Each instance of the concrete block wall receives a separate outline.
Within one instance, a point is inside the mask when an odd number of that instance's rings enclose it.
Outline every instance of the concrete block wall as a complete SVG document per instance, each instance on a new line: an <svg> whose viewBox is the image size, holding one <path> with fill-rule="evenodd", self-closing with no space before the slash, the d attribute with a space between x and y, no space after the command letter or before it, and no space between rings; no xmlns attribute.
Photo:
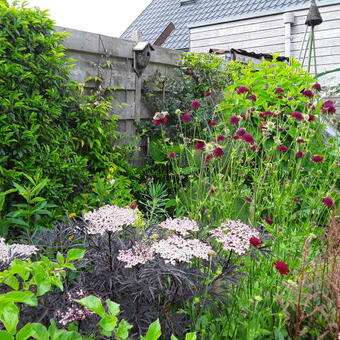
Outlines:
<svg viewBox="0 0 340 340"><path fill-rule="evenodd" d="M83 83L90 77L101 75L103 79L102 87L112 86L119 87L113 94L114 100L112 104L112 114L118 115L119 129L129 141L137 133L133 122L152 119L154 112L152 112L143 104L141 96L141 83L151 75L158 71L164 75L171 74L175 69L182 52L158 47L154 46L154 51L151 52L151 59L141 78L138 78L133 69L133 48L137 42L67 28L61 27L56 27L57 32L64 32L70 35L64 41L67 56L75 60L76 65L72 70L72 79L79 82ZM112 68L101 68L99 72L98 66L108 61L112 64ZM91 81L86 83L86 87L90 88L95 86L95 82Z"/></svg>

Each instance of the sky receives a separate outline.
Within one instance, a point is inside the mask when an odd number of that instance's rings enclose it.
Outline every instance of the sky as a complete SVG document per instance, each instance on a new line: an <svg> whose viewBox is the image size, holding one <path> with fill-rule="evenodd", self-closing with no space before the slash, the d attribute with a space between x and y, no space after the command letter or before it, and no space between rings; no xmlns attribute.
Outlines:
<svg viewBox="0 0 340 340"><path fill-rule="evenodd" d="M57 26L67 27L110 36L119 37L132 22L152 0L26 0L29 7L38 7L49 10L50 16L55 21Z"/></svg>

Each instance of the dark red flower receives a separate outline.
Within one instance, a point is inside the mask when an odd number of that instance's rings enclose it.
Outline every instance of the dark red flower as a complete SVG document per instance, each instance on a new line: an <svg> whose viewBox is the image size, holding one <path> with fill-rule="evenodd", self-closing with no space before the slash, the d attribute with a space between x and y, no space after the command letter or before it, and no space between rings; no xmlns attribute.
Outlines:
<svg viewBox="0 0 340 340"><path fill-rule="evenodd" d="M231 116L230 121L230 123L234 125L238 124L238 123L240 119L238 116Z"/></svg>
<svg viewBox="0 0 340 340"><path fill-rule="evenodd" d="M196 150L199 150L204 151L205 149L205 143L203 142L199 141L195 143L194 146Z"/></svg>
<svg viewBox="0 0 340 340"><path fill-rule="evenodd" d="M333 102L334 101L328 100L326 101L322 104L321 109L324 112L322 113L329 114L335 114L336 112L336 108Z"/></svg>
<svg viewBox="0 0 340 340"><path fill-rule="evenodd" d="M242 113L244 114L240 114L240 118L241 116L243 120L246 120L246 114Z"/></svg>
<svg viewBox="0 0 340 340"><path fill-rule="evenodd" d="M253 151L257 151L258 150L258 146L254 145L253 145L249 148Z"/></svg>
<svg viewBox="0 0 340 340"><path fill-rule="evenodd" d="M329 208L332 208L334 204L334 202L332 198L328 197L323 197L321 201Z"/></svg>
<svg viewBox="0 0 340 340"><path fill-rule="evenodd" d="M277 261L275 262L274 263L274 264L276 268L279 272L281 275L285 275L289 274L290 270L289 269L288 264L285 263L281 261Z"/></svg>
<svg viewBox="0 0 340 340"><path fill-rule="evenodd" d="M194 100L193 102L192 100L191 107L194 109L196 109L200 107L201 105L200 101L196 100Z"/></svg>
<svg viewBox="0 0 340 340"><path fill-rule="evenodd" d="M300 138L299 138L295 141L298 143L303 143L306 141L304 139Z"/></svg>
<svg viewBox="0 0 340 340"><path fill-rule="evenodd" d="M206 97L208 97L212 95L214 93L212 91L209 91L205 92L203 96Z"/></svg>
<svg viewBox="0 0 340 340"><path fill-rule="evenodd" d="M215 126L218 124L215 122L210 122L207 124L211 127Z"/></svg>
<svg viewBox="0 0 340 340"><path fill-rule="evenodd" d="M205 158L205 163L208 164L211 158L212 159L214 156L212 154L208 154Z"/></svg>
<svg viewBox="0 0 340 340"><path fill-rule="evenodd" d="M173 158L177 157L177 154L174 152L170 152L168 155L169 158Z"/></svg>
<svg viewBox="0 0 340 340"><path fill-rule="evenodd" d="M278 87L274 90L274 94L284 93L284 90L282 88Z"/></svg>
<svg viewBox="0 0 340 340"><path fill-rule="evenodd" d="M262 244L262 240L256 237L252 237L249 239L249 243L252 245L256 247L261 245Z"/></svg>
<svg viewBox="0 0 340 340"><path fill-rule="evenodd" d="M302 199L296 198L292 198L291 200L298 203L298 202L302 202Z"/></svg>
<svg viewBox="0 0 340 340"><path fill-rule="evenodd" d="M252 198L248 196L244 197L243 199L248 202L252 202Z"/></svg>
<svg viewBox="0 0 340 340"><path fill-rule="evenodd" d="M265 118L265 114L263 113L259 113L258 116L260 118Z"/></svg>
<svg viewBox="0 0 340 340"><path fill-rule="evenodd" d="M303 89L302 94L308 98L313 98L314 96L314 95L313 91L309 90L304 90Z"/></svg>
<svg viewBox="0 0 340 340"><path fill-rule="evenodd" d="M314 121L315 120L315 116L316 115L310 114L309 115L308 121L311 122L309 121Z"/></svg>
<svg viewBox="0 0 340 340"><path fill-rule="evenodd" d="M246 133L246 129L245 128L241 128L236 131L236 135L241 136L242 136Z"/></svg>
<svg viewBox="0 0 340 340"><path fill-rule="evenodd" d="M312 157L311 160L316 163L320 163L323 162L324 158L325 157L318 155L316 155Z"/></svg>
<svg viewBox="0 0 340 340"><path fill-rule="evenodd" d="M292 113L289 115L295 118L295 119L300 121L304 119L303 114L301 112L297 112L297 111Z"/></svg>
<svg viewBox="0 0 340 340"><path fill-rule="evenodd" d="M244 93L249 92L250 89L249 88L244 86L240 86L237 90L237 94L242 94Z"/></svg>
<svg viewBox="0 0 340 340"><path fill-rule="evenodd" d="M212 151L213 155L215 158L219 158L223 156L224 154L224 152L222 148L216 147L218 148L216 148Z"/></svg>
<svg viewBox="0 0 340 340"><path fill-rule="evenodd" d="M284 145L279 145L277 148L278 151L283 152L287 152L288 151L288 147Z"/></svg>
<svg viewBox="0 0 340 340"><path fill-rule="evenodd" d="M225 140L227 138L223 135L218 135L216 138L217 142L220 142Z"/></svg>
<svg viewBox="0 0 340 340"><path fill-rule="evenodd" d="M254 138L251 134L246 133L241 136L242 140L250 144L254 144L255 141Z"/></svg>
<svg viewBox="0 0 340 340"><path fill-rule="evenodd" d="M235 141L236 140L240 139L240 136L236 135L232 137Z"/></svg>
<svg viewBox="0 0 340 340"><path fill-rule="evenodd" d="M316 90L317 91L321 91L322 89L320 84L318 83L314 83L316 84L313 84L312 88Z"/></svg>
<svg viewBox="0 0 340 340"><path fill-rule="evenodd" d="M296 158L303 158L304 156L304 155L303 151L299 150L301 151L297 151L295 155Z"/></svg>
<svg viewBox="0 0 340 340"><path fill-rule="evenodd" d="M136 209L138 206L139 205L135 202L132 203L128 206L132 209Z"/></svg>
<svg viewBox="0 0 340 340"><path fill-rule="evenodd" d="M192 116L186 113L184 115L183 113L180 117L181 121L184 122L190 122L192 120Z"/></svg>
<svg viewBox="0 0 340 340"><path fill-rule="evenodd" d="M268 217L266 217L265 220L270 226L271 224L272 226L273 222L272 218Z"/></svg>
<svg viewBox="0 0 340 340"><path fill-rule="evenodd" d="M158 119L154 119L153 121L154 125L159 126L165 125L168 122L168 118L166 117L165 117Z"/></svg>
<svg viewBox="0 0 340 340"><path fill-rule="evenodd" d="M252 94L248 95L247 99L248 99L254 102L256 101L257 97L255 94Z"/></svg>
<svg viewBox="0 0 340 340"><path fill-rule="evenodd" d="M213 188L210 190L210 194L214 194L218 191L217 190Z"/></svg>

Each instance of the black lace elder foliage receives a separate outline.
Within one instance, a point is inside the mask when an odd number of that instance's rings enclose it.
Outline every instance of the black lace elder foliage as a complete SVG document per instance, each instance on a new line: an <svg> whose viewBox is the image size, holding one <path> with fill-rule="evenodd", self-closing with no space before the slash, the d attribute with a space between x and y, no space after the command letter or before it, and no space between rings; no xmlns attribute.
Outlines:
<svg viewBox="0 0 340 340"><path fill-rule="evenodd" d="M39 169L42 173L42 177L49 179L49 184L41 195L58 204L63 204L85 189L93 173L108 168L112 163L125 158L117 152L113 152L114 144L117 139L116 128L116 120L109 115L111 100L94 96L84 96L80 87L69 79L70 60L64 57L64 48L61 44L64 35L53 31L53 22L41 10L22 7L11 7L1 2L0 7L0 175L0 190L11 189L13 181L25 184L23 172L32 175ZM7 202L8 206L18 200L14 192Z"/></svg>

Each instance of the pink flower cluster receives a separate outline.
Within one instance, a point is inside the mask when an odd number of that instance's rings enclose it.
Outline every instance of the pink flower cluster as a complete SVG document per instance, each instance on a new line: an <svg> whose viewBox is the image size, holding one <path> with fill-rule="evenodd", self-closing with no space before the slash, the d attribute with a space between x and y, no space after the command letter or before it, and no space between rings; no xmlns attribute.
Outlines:
<svg viewBox="0 0 340 340"><path fill-rule="evenodd" d="M184 236L189 234L191 232L195 232L199 230L199 228L197 222L186 217L177 218L173 219L170 217L164 221L159 224L160 228L172 231L174 231Z"/></svg>
<svg viewBox="0 0 340 340"><path fill-rule="evenodd" d="M229 219L225 222L219 227L210 232L215 238L217 242L221 243L223 245L223 249L227 251L232 251L239 255L245 254L250 248L250 244L249 240L255 237L259 239L260 235L257 230L247 225L239 220L231 220Z"/></svg>
<svg viewBox="0 0 340 340"><path fill-rule="evenodd" d="M142 240L137 242L136 243L133 247L127 250L120 250L117 258L118 260L126 263L125 267L127 268L131 268L139 264L144 264L150 260L154 259L154 252L152 246L148 245L147 242Z"/></svg>
<svg viewBox="0 0 340 340"><path fill-rule="evenodd" d="M10 245L5 243L5 239L0 237L0 262L2 262L6 264L9 264L12 260L17 259L26 259L30 257L34 254L37 253L38 249L34 246L23 244L17 244L15 243Z"/></svg>
<svg viewBox="0 0 340 340"><path fill-rule="evenodd" d="M89 234L103 234L106 232L117 232L122 230L124 226L133 225L138 218L134 210L129 208L124 208L116 206L110 205L106 205L98 209L84 214L84 220L89 222L88 231Z"/></svg>

